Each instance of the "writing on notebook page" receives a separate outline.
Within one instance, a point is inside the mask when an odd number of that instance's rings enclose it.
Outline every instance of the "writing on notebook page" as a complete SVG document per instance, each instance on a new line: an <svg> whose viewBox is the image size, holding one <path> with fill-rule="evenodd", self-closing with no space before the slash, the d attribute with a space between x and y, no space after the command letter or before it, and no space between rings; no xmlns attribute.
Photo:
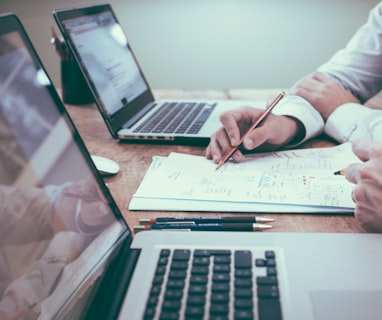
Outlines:
<svg viewBox="0 0 382 320"><path fill-rule="evenodd" d="M165 158L156 159L161 163L147 173L139 188L133 198L180 200L178 201L229 203L267 203L283 205L294 205L347 208L354 208L354 204L351 198L351 192L354 186L342 176L334 176L333 172L354 162L359 161L352 153L350 145L329 148L307 149L284 151L252 155L244 162L237 164L229 162L219 170L215 170L216 164L202 156L174 153Z"/></svg>
<svg viewBox="0 0 382 320"><path fill-rule="evenodd" d="M320 159L295 159L277 159L277 165L272 165L268 159L254 159L241 164L234 164L228 163L217 172L214 165L208 162L202 157L195 157L195 159L189 159L190 156L181 154L171 154L166 161L163 168L167 173L166 177L161 178L163 195L171 197L185 197L190 199L219 200L225 200L251 202L270 202L319 205L324 206L347 206L353 204L350 195L353 186L349 183L344 183L344 179L337 179L333 177L333 172L344 162L336 161L325 161L325 166ZM191 169L192 165L198 170L192 170L177 168L176 163L184 164L188 161ZM172 195L167 194L167 190L171 190Z"/></svg>

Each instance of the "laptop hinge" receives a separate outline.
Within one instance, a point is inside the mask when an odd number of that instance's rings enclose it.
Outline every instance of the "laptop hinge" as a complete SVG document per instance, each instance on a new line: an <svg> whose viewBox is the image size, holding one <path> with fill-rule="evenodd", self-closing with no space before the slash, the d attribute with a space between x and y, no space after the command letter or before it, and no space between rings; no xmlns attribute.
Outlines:
<svg viewBox="0 0 382 320"><path fill-rule="evenodd" d="M107 268L107 271L101 280L95 290L95 293L89 303L81 319L115 319L117 318L126 293L139 256L141 251L140 249L125 249L113 260Z"/></svg>

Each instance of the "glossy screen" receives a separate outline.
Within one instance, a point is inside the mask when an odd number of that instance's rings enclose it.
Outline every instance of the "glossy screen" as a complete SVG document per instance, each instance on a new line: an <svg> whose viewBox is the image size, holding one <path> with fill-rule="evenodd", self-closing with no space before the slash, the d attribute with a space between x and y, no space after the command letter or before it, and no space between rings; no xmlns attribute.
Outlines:
<svg viewBox="0 0 382 320"><path fill-rule="evenodd" d="M21 32L0 33L0 302L0 319L43 319L62 318L75 319L86 302L88 290L94 280L95 272L100 273L100 267L126 227L123 222L112 213L113 202L104 185L100 184L100 178L94 174L86 151L84 156L70 123L57 108L50 81L36 59L30 53L31 48Z"/></svg>

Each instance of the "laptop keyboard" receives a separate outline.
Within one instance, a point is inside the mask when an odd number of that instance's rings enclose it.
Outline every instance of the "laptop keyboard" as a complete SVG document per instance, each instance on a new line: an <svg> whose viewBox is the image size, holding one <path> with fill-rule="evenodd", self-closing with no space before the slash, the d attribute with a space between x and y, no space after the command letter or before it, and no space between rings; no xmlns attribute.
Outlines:
<svg viewBox="0 0 382 320"><path fill-rule="evenodd" d="M204 103L182 102L184 103L166 103L160 107L157 111L134 130L135 133L168 133L166 134L174 133L181 134L185 133L192 134L197 134L202 126L215 108L216 104L211 105Z"/></svg>
<svg viewBox="0 0 382 320"><path fill-rule="evenodd" d="M276 254L272 250L261 252L260 258L253 258L252 251L244 250L233 251L229 250L179 250L162 249L157 264L155 273L146 307L144 319L257 319L263 320L268 319L277 320L282 318L277 275Z"/></svg>

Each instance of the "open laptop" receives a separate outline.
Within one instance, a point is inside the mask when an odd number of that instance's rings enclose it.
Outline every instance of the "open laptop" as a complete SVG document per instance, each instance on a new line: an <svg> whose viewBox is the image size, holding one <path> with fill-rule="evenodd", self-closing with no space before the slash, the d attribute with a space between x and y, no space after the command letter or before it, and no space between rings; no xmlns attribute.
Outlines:
<svg viewBox="0 0 382 320"><path fill-rule="evenodd" d="M170 142L179 144L202 145L208 144L211 134L220 127L219 116L223 111L243 105L246 102L223 100L218 101L202 100L184 100L180 101L168 100L155 100L153 95L122 28L109 4L97 5L58 10L53 13L55 19L66 41L78 63L93 93L95 101L112 136L122 140L136 140ZM252 106L264 107L265 102L251 102Z"/></svg>
<svg viewBox="0 0 382 320"><path fill-rule="evenodd" d="M379 319L382 296L382 234L197 232L142 231L134 237L94 165L77 131L69 117L17 17L12 14L0 16L0 214L0 319L249 319L317 319L322 320Z"/></svg>

